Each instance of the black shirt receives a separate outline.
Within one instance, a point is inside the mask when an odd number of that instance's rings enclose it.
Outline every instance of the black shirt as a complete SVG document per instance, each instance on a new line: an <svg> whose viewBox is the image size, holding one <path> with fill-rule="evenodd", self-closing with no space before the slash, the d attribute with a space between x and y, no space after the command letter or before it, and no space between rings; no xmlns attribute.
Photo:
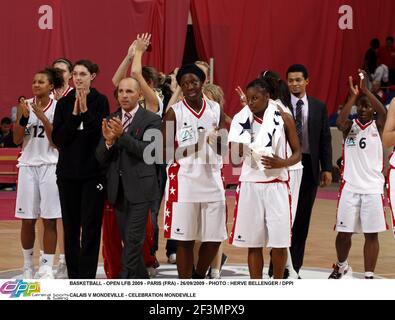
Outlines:
<svg viewBox="0 0 395 320"><path fill-rule="evenodd" d="M107 97L103 95L92 87L87 97L87 105L88 111L77 116L72 114L76 97L76 90L71 91L68 95L59 100L56 107L53 126L52 139L54 143L59 149L59 158L56 173L58 178L63 179L86 179L104 175L103 170L96 159L95 154L95 150L101 138L101 121L109 115L109 105Z"/></svg>

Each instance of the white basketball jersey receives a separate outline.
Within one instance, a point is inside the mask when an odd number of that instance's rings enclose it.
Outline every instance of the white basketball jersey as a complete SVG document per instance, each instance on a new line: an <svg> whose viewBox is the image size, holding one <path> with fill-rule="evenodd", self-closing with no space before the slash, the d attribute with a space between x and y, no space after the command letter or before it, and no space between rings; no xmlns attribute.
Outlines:
<svg viewBox="0 0 395 320"><path fill-rule="evenodd" d="M260 182L289 181L288 168L270 169L260 170L256 163L257 159L255 159L249 155L245 157L243 162L241 174L238 181L247 182ZM282 133L279 142L276 147L275 154L283 159L287 158L287 143L284 128L282 128ZM251 127L251 132L252 142L256 138L261 128L262 120L254 115L253 121Z"/></svg>
<svg viewBox="0 0 395 320"><path fill-rule="evenodd" d="M197 157L193 154L182 158L168 166L168 174L166 200L173 202L212 202L225 200L225 195L222 177L221 178L222 158L214 152L205 139L203 146ZM176 117L176 145L183 147L196 144L198 140L198 130L206 130L206 135L219 125L221 112L219 104L213 101L204 98L201 111L197 113L189 106L185 100L179 102L172 106L174 112Z"/></svg>
<svg viewBox="0 0 395 320"><path fill-rule="evenodd" d="M42 123L37 117L33 111L31 105L34 99L29 99L28 102L30 111L29 120L25 130L25 134L22 147L22 153L18 160L18 166L38 166L48 164L57 164L58 160L58 152L56 148L50 144ZM51 124L53 122L56 105L56 101L51 99L48 104L44 109L44 113Z"/></svg>
<svg viewBox="0 0 395 320"><path fill-rule="evenodd" d="M364 125L357 119L355 119L348 135L343 144L344 153L343 172L343 178L345 182L344 188L352 192L362 194L382 194L384 186L383 165L383 151L381 138L375 120L371 121Z"/></svg>

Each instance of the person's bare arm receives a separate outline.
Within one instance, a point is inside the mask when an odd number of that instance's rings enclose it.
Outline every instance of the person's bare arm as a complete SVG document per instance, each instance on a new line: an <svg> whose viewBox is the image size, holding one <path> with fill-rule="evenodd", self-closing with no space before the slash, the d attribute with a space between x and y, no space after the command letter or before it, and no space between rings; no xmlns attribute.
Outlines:
<svg viewBox="0 0 395 320"><path fill-rule="evenodd" d="M114 75L112 79L112 83L113 83L115 87L117 87L120 81L127 75L127 71L132 62L135 52L135 40L130 46L128 50L127 54L119 66Z"/></svg>
<svg viewBox="0 0 395 320"><path fill-rule="evenodd" d="M385 148L390 148L395 146L395 97L391 102L388 111L388 116L387 116L384 128L383 135L383 144Z"/></svg>
<svg viewBox="0 0 395 320"><path fill-rule="evenodd" d="M159 103L158 98L154 90L148 84L144 78L142 74L142 57L149 45L151 36L151 35L147 33L142 35L138 35L138 36L135 42L136 44L136 50L132 65L131 72L132 77L136 78L140 85L143 97L144 97L145 101L146 108L150 111L155 113L159 111Z"/></svg>

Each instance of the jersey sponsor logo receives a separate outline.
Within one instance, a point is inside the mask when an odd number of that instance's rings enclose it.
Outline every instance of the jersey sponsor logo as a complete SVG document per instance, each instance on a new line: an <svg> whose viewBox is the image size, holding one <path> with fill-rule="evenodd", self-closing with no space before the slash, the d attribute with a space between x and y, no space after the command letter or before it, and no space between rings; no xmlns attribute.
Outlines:
<svg viewBox="0 0 395 320"><path fill-rule="evenodd" d="M181 143L195 139L194 138L194 136L192 126L186 126L182 128L180 134L180 141Z"/></svg>
<svg viewBox="0 0 395 320"><path fill-rule="evenodd" d="M348 147L352 147L356 146L356 141L355 137L348 137L345 142L345 145Z"/></svg>

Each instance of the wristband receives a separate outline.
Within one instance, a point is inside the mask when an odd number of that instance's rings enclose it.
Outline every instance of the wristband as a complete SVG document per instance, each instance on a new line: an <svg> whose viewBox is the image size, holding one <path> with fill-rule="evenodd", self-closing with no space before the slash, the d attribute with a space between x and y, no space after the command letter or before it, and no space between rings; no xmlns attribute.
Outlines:
<svg viewBox="0 0 395 320"><path fill-rule="evenodd" d="M26 127L28 123L29 117L24 117L23 114L19 121L19 125L23 127Z"/></svg>

